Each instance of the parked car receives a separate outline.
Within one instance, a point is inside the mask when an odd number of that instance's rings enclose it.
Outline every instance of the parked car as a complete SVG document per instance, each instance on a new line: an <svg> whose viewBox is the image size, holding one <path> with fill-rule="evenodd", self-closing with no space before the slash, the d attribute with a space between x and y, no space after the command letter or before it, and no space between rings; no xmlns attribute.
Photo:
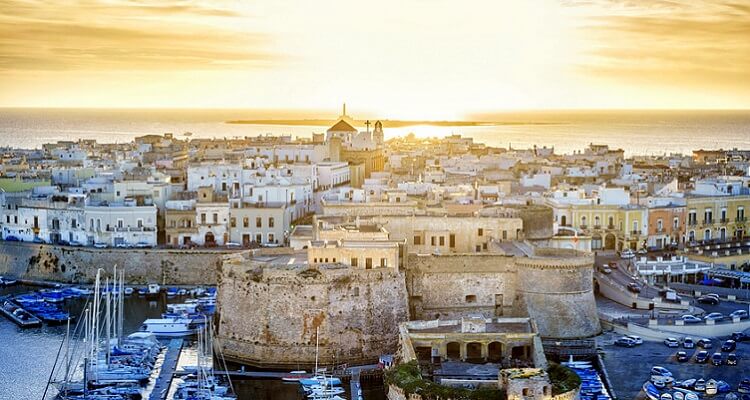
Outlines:
<svg viewBox="0 0 750 400"><path fill-rule="evenodd" d="M611 274L612 272L612 270L607 266L602 266L600 269L601 272L605 274Z"/></svg>
<svg viewBox="0 0 750 400"><path fill-rule="evenodd" d="M688 354L684 351L678 351L675 356L677 361L680 362L686 362L690 359L689 358Z"/></svg>
<svg viewBox="0 0 750 400"><path fill-rule="evenodd" d="M109 246L105 243L94 243L94 247L97 248L106 248Z"/></svg>
<svg viewBox="0 0 750 400"><path fill-rule="evenodd" d="M704 296L697 297L696 302L703 304L714 305L718 305L720 301L716 298L711 296L702 295Z"/></svg>
<svg viewBox="0 0 750 400"><path fill-rule="evenodd" d="M725 352L730 352L736 349L736 343L735 341L730 339L730 340L725 341L721 348L722 351Z"/></svg>
<svg viewBox="0 0 750 400"><path fill-rule="evenodd" d="M154 247L149 243L143 242L139 242L134 246L137 248L149 248Z"/></svg>
<svg viewBox="0 0 750 400"><path fill-rule="evenodd" d="M723 360L722 355L720 352L715 352L711 357L711 363L715 366L719 366L723 364Z"/></svg>
<svg viewBox="0 0 750 400"><path fill-rule="evenodd" d="M748 311L746 310L736 310L729 314L729 317L733 319L733 318L746 319L749 317Z"/></svg>
<svg viewBox="0 0 750 400"><path fill-rule="evenodd" d="M750 341L750 335L746 334L742 332L735 332L731 334L731 339L736 341L737 342Z"/></svg>
<svg viewBox="0 0 750 400"><path fill-rule="evenodd" d="M720 300L720 296L718 294L714 293L707 293L702 295L704 296L712 297L718 300Z"/></svg>
<svg viewBox="0 0 750 400"><path fill-rule="evenodd" d="M750 393L750 378L745 377L738 385L738 387L737 391L740 393Z"/></svg>
<svg viewBox="0 0 750 400"><path fill-rule="evenodd" d="M620 253L620 257L624 259L630 259L635 257L635 253L630 249L625 249Z"/></svg>
<svg viewBox="0 0 750 400"><path fill-rule="evenodd" d="M633 340L636 345L640 345L643 344L643 340L641 337L634 335L626 335L623 337Z"/></svg>
<svg viewBox="0 0 750 400"><path fill-rule="evenodd" d="M38 237L34 237L33 239L33 243L42 244L46 243L45 242L44 240Z"/></svg>
<svg viewBox="0 0 750 400"><path fill-rule="evenodd" d="M684 315L681 317L684 323L688 324L689 323L699 323L703 322L703 320L693 315L691 315L687 314L689 315Z"/></svg>
<svg viewBox="0 0 750 400"><path fill-rule="evenodd" d="M20 241L18 237L11 235L9 235L5 237L5 241L11 241L16 242Z"/></svg>
<svg viewBox="0 0 750 400"><path fill-rule="evenodd" d="M627 289L632 292L635 293L639 293L641 292L641 288L640 287L637 283L633 282L627 284Z"/></svg>
<svg viewBox="0 0 750 400"><path fill-rule="evenodd" d="M664 340L664 344L668 347L672 348L673 347L679 347L680 343L679 342L676 338L669 337Z"/></svg>
<svg viewBox="0 0 750 400"><path fill-rule="evenodd" d="M231 248L239 248L243 246L239 243L235 242L227 242L226 245L226 247Z"/></svg>
<svg viewBox="0 0 750 400"><path fill-rule="evenodd" d="M685 349L691 349L695 347L695 341L690 337L685 337L683 340L682 344Z"/></svg>
<svg viewBox="0 0 750 400"><path fill-rule="evenodd" d="M722 313L716 312L714 312L709 314L704 317L704 320L708 321L710 320L717 321L722 321L720 320L724 319L724 315Z"/></svg>
<svg viewBox="0 0 750 400"><path fill-rule="evenodd" d="M632 348L636 345L634 341L633 340L626 337L622 337L617 339L614 343L614 345L622 347Z"/></svg>
<svg viewBox="0 0 750 400"><path fill-rule="evenodd" d="M736 354L735 353L731 353L727 355L726 364L729 365L737 365L738 361L738 358Z"/></svg>
<svg viewBox="0 0 750 400"><path fill-rule="evenodd" d="M696 381L694 386L694 390L698 391L703 392L706 390L706 381L703 379L701 378Z"/></svg>
<svg viewBox="0 0 750 400"><path fill-rule="evenodd" d="M698 351L700 352L696 353L695 358L696 363L705 363L708 361L709 355L707 351Z"/></svg>
<svg viewBox="0 0 750 400"><path fill-rule="evenodd" d="M703 339L699 339L696 343L697 346L706 349L711 349L712 347L712 342L710 339L702 338Z"/></svg>
<svg viewBox="0 0 750 400"><path fill-rule="evenodd" d="M651 370L651 375L653 376L668 377L672 377L672 373L667 369L663 367L659 366L653 366Z"/></svg>

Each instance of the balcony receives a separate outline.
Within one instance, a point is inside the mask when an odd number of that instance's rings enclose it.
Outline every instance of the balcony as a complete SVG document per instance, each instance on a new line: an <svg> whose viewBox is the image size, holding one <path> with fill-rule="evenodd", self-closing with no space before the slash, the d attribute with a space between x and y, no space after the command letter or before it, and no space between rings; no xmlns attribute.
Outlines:
<svg viewBox="0 0 750 400"><path fill-rule="evenodd" d="M743 216L739 217L738 216L735 220L736 223L742 223L746 222L746 218Z"/></svg>
<svg viewBox="0 0 750 400"><path fill-rule="evenodd" d="M583 224L579 226L579 229L584 229L584 230L588 228L588 226L584 224Z"/></svg>
<svg viewBox="0 0 750 400"><path fill-rule="evenodd" d="M607 226L607 229L615 229L615 226L611 224Z"/></svg>
<svg viewBox="0 0 750 400"><path fill-rule="evenodd" d="M702 225L712 225L714 222L714 220L712 219L705 219L702 221Z"/></svg>
<svg viewBox="0 0 750 400"><path fill-rule="evenodd" d="M697 224L697 220L688 220L688 226L696 226Z"/></svg>
<svg viewBox="0 0 750 400"><path fill-rule="evenodd" d="M601 229L602 226L599 224L595 224L593 227L593 229Z"/></svg>
<svg viewBox="0 0 750 400"><path fill-rule="evenodd" d="M664 233L666 231L663 227L661 228L657 228L656 231L658 233Z"/></svg>
<svg viewBox="0 0 750 400"><path fill-rule="evenodd" d="M720 224L725 224L729 223L729 219L725 218L721 218L719 221Z"/></svg>
<svg viewBox="0 0 750 400"><path fill-rule="evenodd" d="M640 235L641 231L639 230L632 230L631 229L630 234L636 236Z"/></svg>

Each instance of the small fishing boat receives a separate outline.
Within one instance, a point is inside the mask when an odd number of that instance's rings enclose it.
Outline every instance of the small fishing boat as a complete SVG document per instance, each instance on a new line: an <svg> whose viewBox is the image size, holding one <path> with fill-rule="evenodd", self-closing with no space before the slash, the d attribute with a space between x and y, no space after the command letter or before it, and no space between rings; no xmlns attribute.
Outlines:
<svg viewBox="0 0 750 400"><path fill-rule="evenodd" d="M7 278L0 276L0 286L11 286L16 284L17 282L17 280L15 280Z"/></svg>
<svg viewBox="0 0 750 400"><path fill-rule="evenodd" d="M306 371L302 370L295 370L297 371L292 371L281 378L283 381L290 382L299 382L301 378L302 379L308 378L311 377Z"/></svg>
<svg viewBox="0 0 750 400"><path fill-rule="evenodd" d="M4 300L0 306L0 311L9 319L22 328L39 326L43 323L41 320L29 313L16 304L8 300Z"/></svg>
<svg viewBox="0 0 750 400"><path fill-rule="evenodd" d="M166 293L168 297L174 297L178 295L178 289L175 287L168 287Z"/></svg>
<svg viewBox="0 0 750 400"><path fill-rule="evenodd" d="M161 293L161 287L157 284L153 283L148 285L147 291L145 294L146 299L152 300L156 300L160 297Z"/></svg>
<svg viewBox="0 0 750 400"><path fill-rule="evenodd" d="M717 381L713 379L709 379L706 383L705 387L705 391L706 395L714 395L718 393Z"/></svg>
<svg viewBox="0 0 750 400"><path fill-rule="evenodd" d="M44 300L51 303L59 303L64 302L65 298L62 290L54 289L44 290L40 292L41 295Z"/></svg>

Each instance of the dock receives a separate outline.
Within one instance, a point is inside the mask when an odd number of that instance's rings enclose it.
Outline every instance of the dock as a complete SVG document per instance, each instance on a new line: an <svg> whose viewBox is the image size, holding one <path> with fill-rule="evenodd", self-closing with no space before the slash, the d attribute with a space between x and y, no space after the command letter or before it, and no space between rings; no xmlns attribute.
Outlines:
<svg viewBox="0 0 750 400"><path fill-rule="evenodd" d="M232 370L228 371L218 370L213 373L219 376L223 375L227 375L233 378L251 378L280 379L290 373L286 372L264 371L254 371ZM192 371L178 371L174 373L177 376L187 375L195 372Z"/></svg>
<svg viewBox="0 0 750 400"><path fill-rule="evenodd" d="M362 400L363 398L361 394L360 374L360 370L351 370L350 388L351 398L353 400Z"/></svg>
<svg viewBox="0 0 750 400"><path fill-rule="evenodd" d="M176 339L170 339L160 372L150 396L148 400L162 400L166 399L171 383L173 379L184 340L180 338Z"/></svg>

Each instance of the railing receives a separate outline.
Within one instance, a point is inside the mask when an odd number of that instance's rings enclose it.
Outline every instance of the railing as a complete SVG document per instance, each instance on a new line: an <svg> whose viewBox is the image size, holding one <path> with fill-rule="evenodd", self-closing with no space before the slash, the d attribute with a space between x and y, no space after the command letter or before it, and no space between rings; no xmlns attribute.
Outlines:
<svg viewBox="0 0 750 400"><path fill-rule="evenodd" d="M713 224L713 219L704 219L702 223L704 225L709 225Z"/></svg>
<svg viewBox="0 0 750 400"><path fill-rule="evenodd" d="M688 220L688 225L691 226L696 226L697 224L697 220Z"/></svg>
<svg viewBox="0 0 750 400"><path fill-rule="evenodd" d="M735 222L739 223L743 223L746 222L746 218L743 216L741 217L737 217L735 220Z"/></svg>
<svg viewBox="0 0 750 400"><path fill-rule="evenodd" d="M601 229L601 225L597 224L596 224L592 227L595 229Z"/></svg>
<svg viewBox="0 0 750 400"><path fill-rule="evenodd" d="M581 226L580 224L579 229L587 229L588 226L584 224L582 225Z"/></svg>
<svg viewBox="0 0 750 400"><path fill-rule="evenodd" d="M638 230L632 230L630 231L631 235L640 235L641 232Z"/></svg>
<svg viewBox="0 0 750 400"><path fill-rule="evenodd" d="M611 224L607 226L607 229L615 229L615 226Z"/></svg>
<svg viewBox="0 0 750 400"><path fill-rule="evenodd" d="M728 223L730 221L726 218L721 218L719 221L719 223L724 224Z"/></svg>

